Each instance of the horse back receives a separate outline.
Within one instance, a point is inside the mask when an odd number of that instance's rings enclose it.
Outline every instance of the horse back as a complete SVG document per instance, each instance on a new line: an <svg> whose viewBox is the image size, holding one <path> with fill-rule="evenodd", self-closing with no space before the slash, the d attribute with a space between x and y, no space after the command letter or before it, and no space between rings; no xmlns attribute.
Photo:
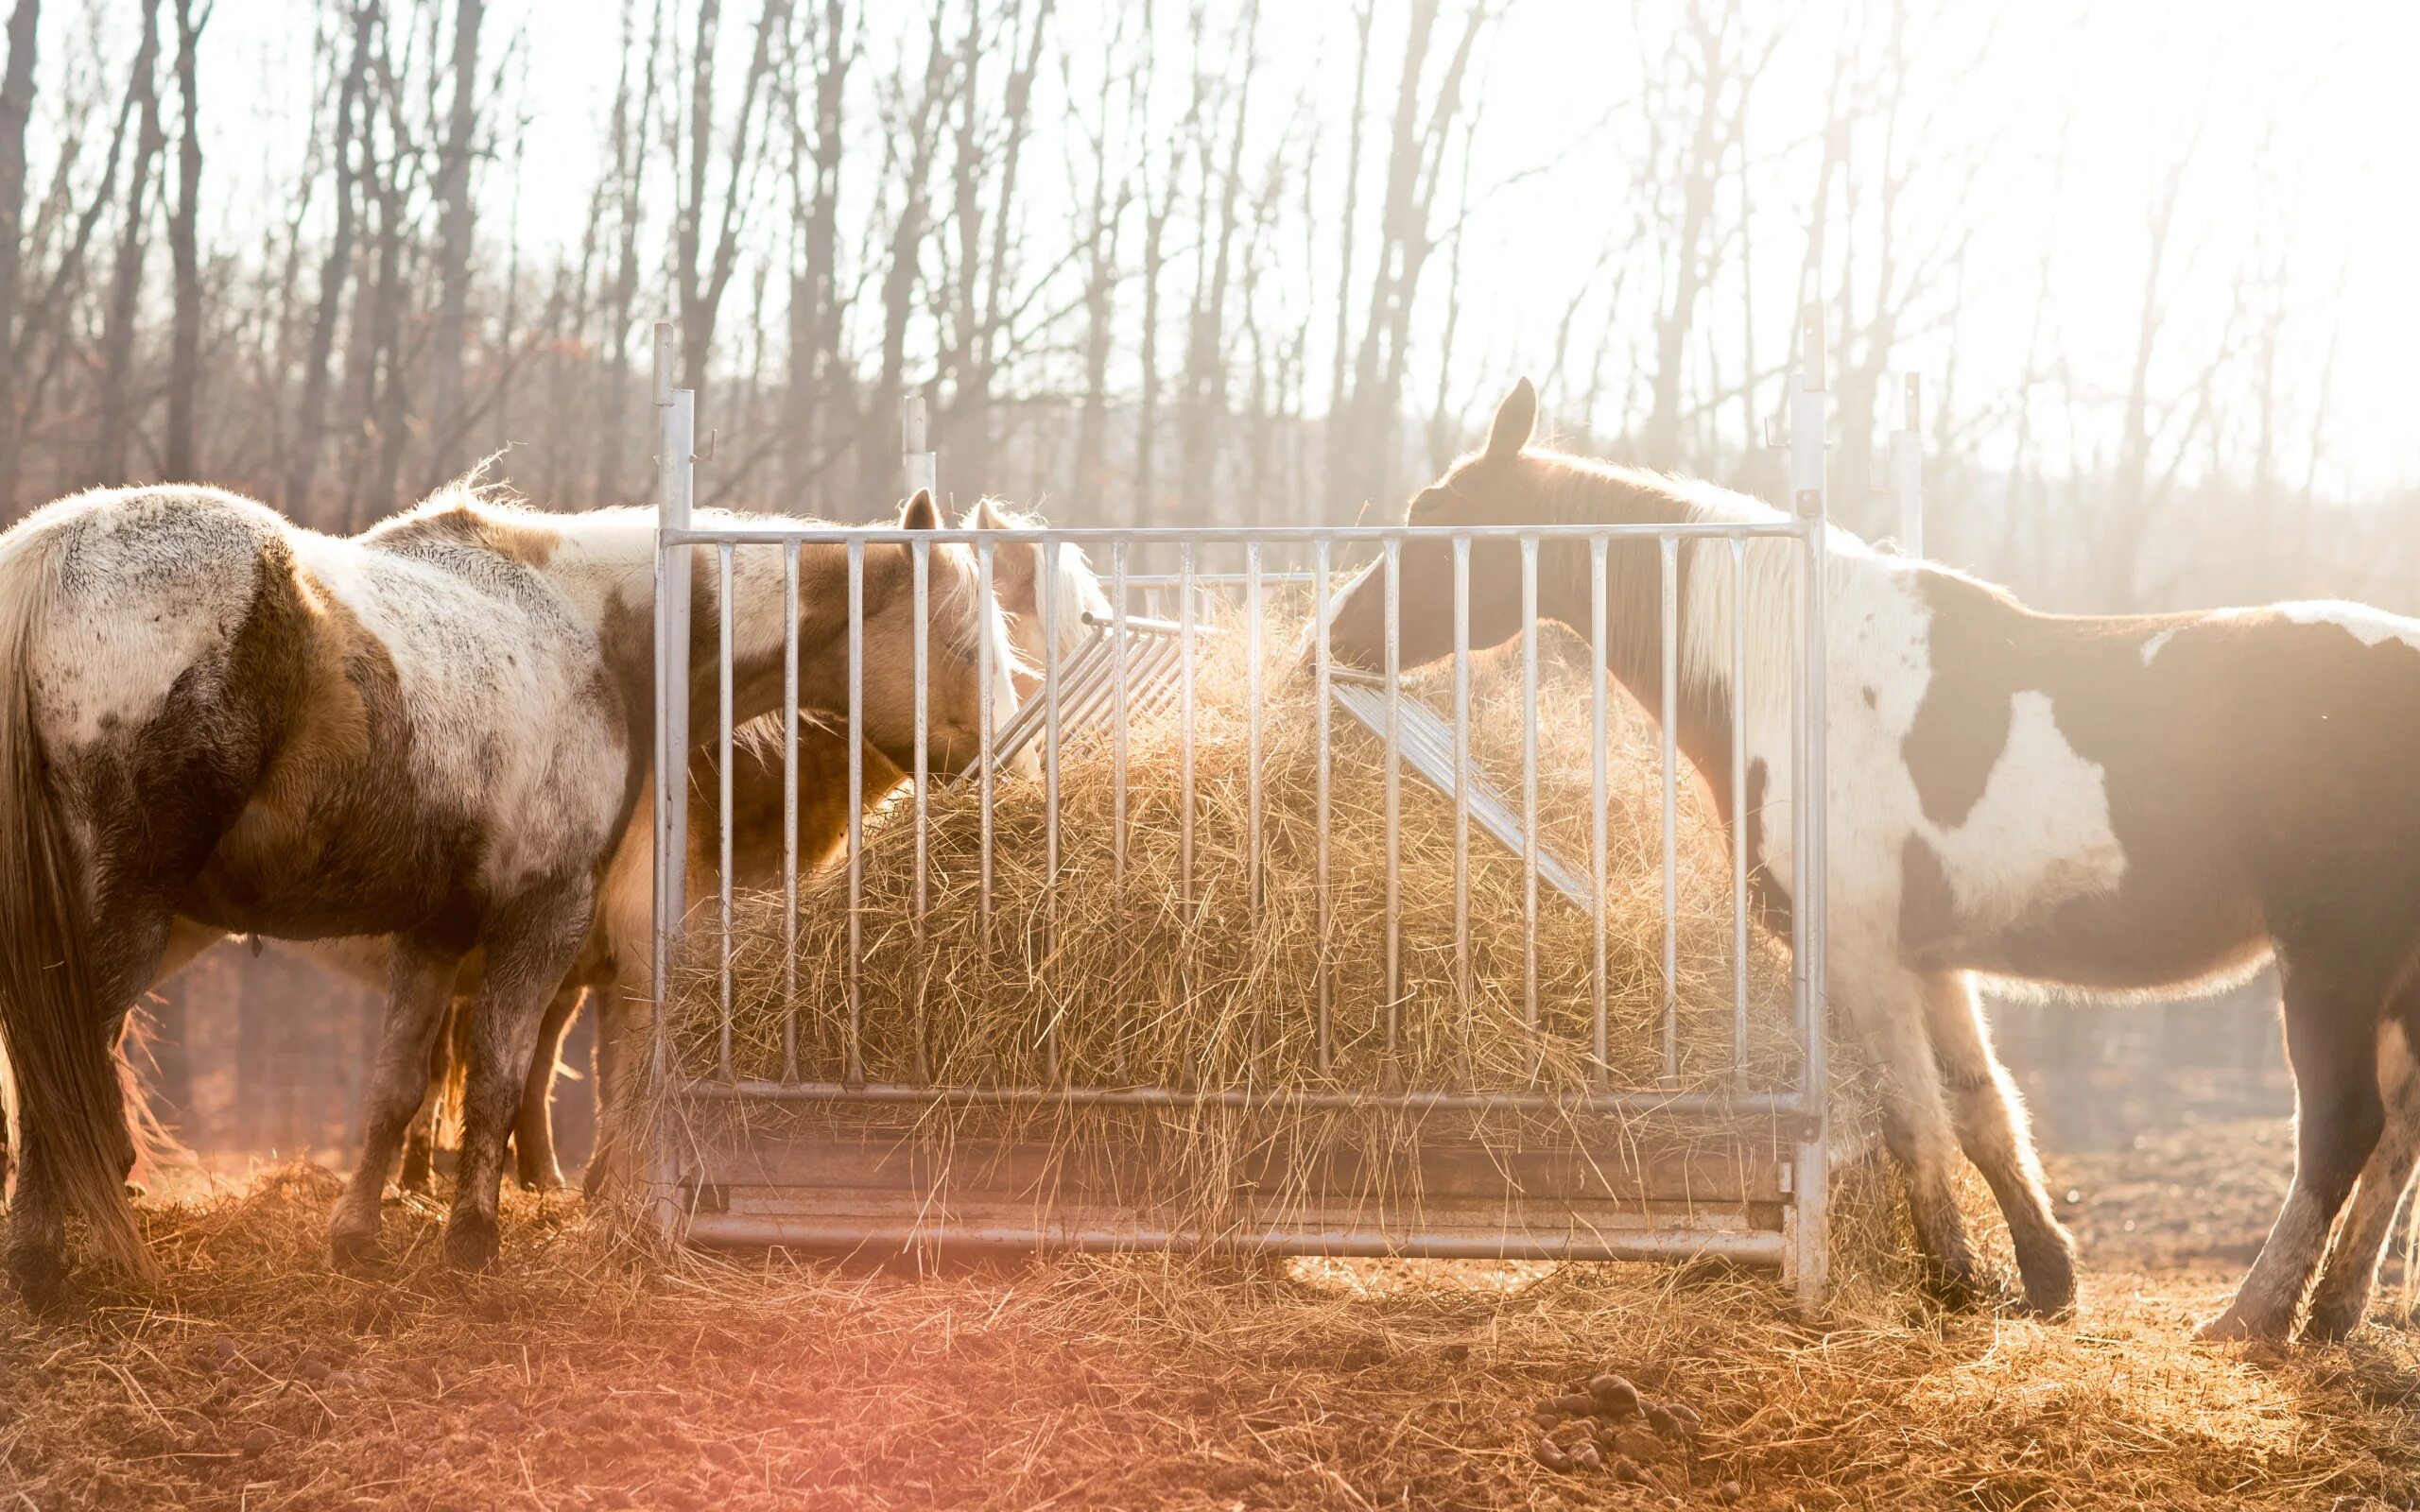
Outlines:
<svg viewBox="0 0 2420 1512"><path fill-rule="evenodd" d="M1981 586L1944 574L1926 576L1927 688L1901 747L1920 811L1901 851L1901 938L1919 957L2083 986L2148 988L2226 973L2260 959L2280 922L2321 915L2407 929L2420 904L2420 807L2398 799L2420 724L2420 625L2345 606L2301 606L2164 616L2086 617L2036 614ZM2036 884L1992 910L1995 875L2028 874Z"/></svg>

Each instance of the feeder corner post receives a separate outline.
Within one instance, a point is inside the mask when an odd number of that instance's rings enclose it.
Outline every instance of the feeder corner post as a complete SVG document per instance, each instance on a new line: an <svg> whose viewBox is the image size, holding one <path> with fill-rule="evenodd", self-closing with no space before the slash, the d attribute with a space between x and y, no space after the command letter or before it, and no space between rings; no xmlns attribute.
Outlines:
<svg viewBox="0 0 2420 1512"><path fill-rule="evenodd" d="M685 915L686 793L691 668L692 548L667 542L666 532L687 529L692 521L695 455L695 392L672 387L679 358L673 323L660 320L653 325L652 402L658 524L654 581L656 598L654 781L652 785L654 902L649 989L653 1001L647 1064L648 1106L657 1110L645 1136L648 1222L666 1237L677 1232L682 1216L669 1130L661 1126L671 1077L666 987L677 956L682 922Z"/></svg>
<svg viewBox="0 0 2420 1512"><path fill-rule="evenodd" d="M928 400L922 394L910 394L905 401L902 418L903 498L911 498L920 490L931 490L937 507L942 503L938 483L937 453L930 446Z"/></svg>
<svg viewBox="0 0 2420 1512"><path fill-rule="evenodd" d="M1792 911L1794 968L1802 999L1803 1068L1790 1185L1795 1229L1792 1258L1796 1306L1806 1315L1818 1314L1828 1291L1829 1182L1824 957L1827 666L1824 628L1828 533L1825 448L1829 415L1821 305L1810 301L1802 316L1800 369L1791 379L1789 426L1792 513L1801 528L1806 564L1801 579L1803 633L1801 764L1792 790L1796 843L1792 868L1800 895Z"/></svg>

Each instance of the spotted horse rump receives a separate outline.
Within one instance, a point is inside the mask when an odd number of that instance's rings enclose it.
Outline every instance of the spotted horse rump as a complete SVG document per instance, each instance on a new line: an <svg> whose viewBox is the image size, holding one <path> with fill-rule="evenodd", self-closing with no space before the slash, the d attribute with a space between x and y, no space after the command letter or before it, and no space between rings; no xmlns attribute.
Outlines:
<svg viewBox="0 0 2420 1512"><path fill-rule="evenodd" d="M1992 1295L1952 1197L1952 1162L1961 1150L1983 1174L2011 1227L2027 1303L2052 1315L2073 1308L2073 1245L2051 1211L2021 1103L1992 1050L1974 988L1979 976L2117 991L2172 990L2222 982L2276 959L2299 1108L2295 1181L2268 1243L2209 1337L2286 1335L2316 1274L2305 1335L2339 1336L2360 1320L2387 1226L2420 1151L2420 1098L2408 1054L2420 1010L2420 804L2400 799L2420 726L2420 623L2343 603L2148 616L2052 616L1953 570L1876 551L1833 528L1826 569L1829 979L1834 1007L1883 1073L1886 1143L1905 1173L1927 1278L1947 1301L1972 1304ZM1676 744L1704 778L1724 825L1742 827L1760 915L1784 928L1798 878L1790 845L1790 669L1797 558L1788 541L1752 541L1736 595L1725 541L1683 541L1677 576ZM1489 439L1413 498L1409 520L1421 525L1634 524L1778 520L1765 504L1705 485L1530 447L1536 396L1526 381L1501 405ZM1662 707L1660 554L1653 541L1608 547L1608 668L1649 712ZM1452 566L1447 541L1421 538L1400 549L1401 662L1410 667L1451 654ZM1495 645L1522 633L1517 547L1476 540L1469 554L1472 645ZM1384 664L1384 584L1365 571L1330 606L1332 653L1349 665ZM1539 616L1585 629L1591 611L1586 544L1547 541L1538 553ZM1749 768L1745 810L1730 812L1729 752L1741 719ZM1733 631L1745 616L1745 676L1732 670Z"/></svg>

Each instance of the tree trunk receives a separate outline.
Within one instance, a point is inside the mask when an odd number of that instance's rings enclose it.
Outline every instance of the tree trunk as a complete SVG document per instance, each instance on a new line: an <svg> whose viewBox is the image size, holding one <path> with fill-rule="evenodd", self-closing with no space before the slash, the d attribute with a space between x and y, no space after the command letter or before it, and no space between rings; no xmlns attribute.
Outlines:
<svg viewBox="0 0 2420 1512"><path fill-rule="evenodd" d="M0 354L13 353L22 253L22 233L26 168L26 138L33 99L40 0L17 0L8 28L9 49L5 77L0 78ZM13 515L23 428L17 410L13 361L0 361L0 517Z"/></svg>
<svg viewBox="0 0 2420 1512"><path fill-rule="evenodd" d="M201 28L210 11L195 14L192 0L175 0L179 46L176 66L182 113L178 163L178 196L167 221L173 281L172 335L163 472L171 481L191 481L199 476L195 450L195 406L199 379L201 308L198 249L198 199L202 162L199 134L197 51Z"/></svg>
<svg viewBox="0 0 2420 1512"><path fill-rule="evenodd" d="M100 352L99 423L90 474L101 485L117 485L128 481L126 455L132 359L151 210L149 194L155 166L165 146L157 88L158 26L159 0L143 0L138 45L128 86L138 118L136 149L130 178Z"/></svg>
<svg viewBox="0 0 2420 1512"><path fill-rule="evenodd" d="M362 3L354 10L354 41L338 95L334 139L337 182L334 229L320 269L318 301L303 368L303 388L298 410L293 455L285 482L284 504L287 513L307 523L317 515L310 504L323 431L330 362L343 291L351 267L356 212L354 149L354 112L364 88L376 13L373 4Z"/></svg>
<svg viewBox="0 0 2420 1512"><path fill-rule="evenodd" d="M454 26L450 112L447 135L438 171L436 191L440 205L440 301L434 331L430 375L430 483L451 478L460 471L463 437L463 349L466 332L471 246L475 229L471 167L478 112L477 86L479 33L483 18L483 0L458 0Z"/></svg>

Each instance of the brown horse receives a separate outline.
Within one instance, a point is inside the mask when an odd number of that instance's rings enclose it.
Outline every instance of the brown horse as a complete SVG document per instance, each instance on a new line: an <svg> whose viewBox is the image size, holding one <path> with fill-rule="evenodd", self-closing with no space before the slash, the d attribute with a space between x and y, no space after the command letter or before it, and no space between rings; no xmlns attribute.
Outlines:
<svg viewBox="0 0 2420 1512"><path fill-rule="evenodd" d="M2420 624L2344 603L2106 619L2037 614L1997 589L1934 565L1876 552L1834 530L1825 582L1828 648L1827 943L1830 998L1884 1072L1886 1143L1907 1174L1918 1239L1935 1284L1954 1302L1987 1294L1950 1189L1959 1146L1984 1175L2010 1227L2028 1302L2053 1315L2073 1306L2073 1249L2046 1195L2021 1106L1993 1053L1974 988L1978 975L2133 992L2236 980L2273 954L2284 979L2285 1033L2297 1086L2297 1158L2292 1189L2260 1255L2209 1337L2288 1333L2348 1194L2360 1190L2311 1304L2306 1335L2337 1337L2360 1322L2385 1230L2412 1165L2419 1100L2410 1052L2420 1024L2420 816L2397 801L2420 723ZM1724 824L1740 825L1767 920L1786 924L1798 881L1788 823L1767 796L1791 793L1789 685L1795 571L1789 547L1755 544L1736 599L1724 544L1687 543L1678 563L1677 746L1704 773ZM1415 496L1409 522L1421 526L1773 521L1775 512L1734 492L1530 448L1537 399L1526 382L1501 406L1488 442ZM1608 668L1650 712L1661 709L1661 554L1651 540L1610 546ZM1400 547L1400 661L1417 666L1453 651L1450 542L1413 537ZM1517 545L1485 539L1469 553L1471 644L1491 646L1523 633ZM1384 584L1365 571L1332 608L1333 654L1361 668L1384 664ZM1541 543L1538 614L1585 631L1592 611L1585 543ZM1749 765L1745 812L1730 813L1728 765L1734 722L1743 721ZM1744 617L1750 651L1744 686L1732 679L1732 627Z"/></svg>
<svg viewBox="0 0 2420 1512"><path fill-rule="evenodd" d="M391 934L387 1032L374 1076L364 1160L331 1226L339 1257L374 1243L380 1190L426 1076L427 1043L464 957L483 954L465 1108L464 1163L446 1234L449 1259L475 1268L494 1257L501 1152L544 1006L587 939L602 870L642 789L652 730L654 520L649 510L544 516L458 488L349 541L302 530L262 506L208 489L155 488L88 493L44 507L0 538L0 1040L12 1081L18 1173L7 1240L9 1267L33 1306L58 1295L68 1210L81 1210L104 1248L144 1275L152 1271L123 1189L131 1147L110 1052L117 1020L156 973L178 919L213 931L296 937ZM695 584L700 702L719 681L717 625L730 616L735 708L752 718L778 701L785 639L784 577L777 564L741 562L728 605L702 553ZM801 551L803 699L824 712L842 707L838 648L846 633L845 550L837 544ZM892 548L864 561L870 666L895 667L908 642L908 552ZM953 768L975 751L975 657L953 654L934 708L934 765ZM966 552L936 551L936 600L950 607L953 649L985 637L1009 655L997 609L977 601ZM869 713L896 737L906 701L883 677L869 684ZM929 496L919 495L902 524L938 525Z"/></svg>

